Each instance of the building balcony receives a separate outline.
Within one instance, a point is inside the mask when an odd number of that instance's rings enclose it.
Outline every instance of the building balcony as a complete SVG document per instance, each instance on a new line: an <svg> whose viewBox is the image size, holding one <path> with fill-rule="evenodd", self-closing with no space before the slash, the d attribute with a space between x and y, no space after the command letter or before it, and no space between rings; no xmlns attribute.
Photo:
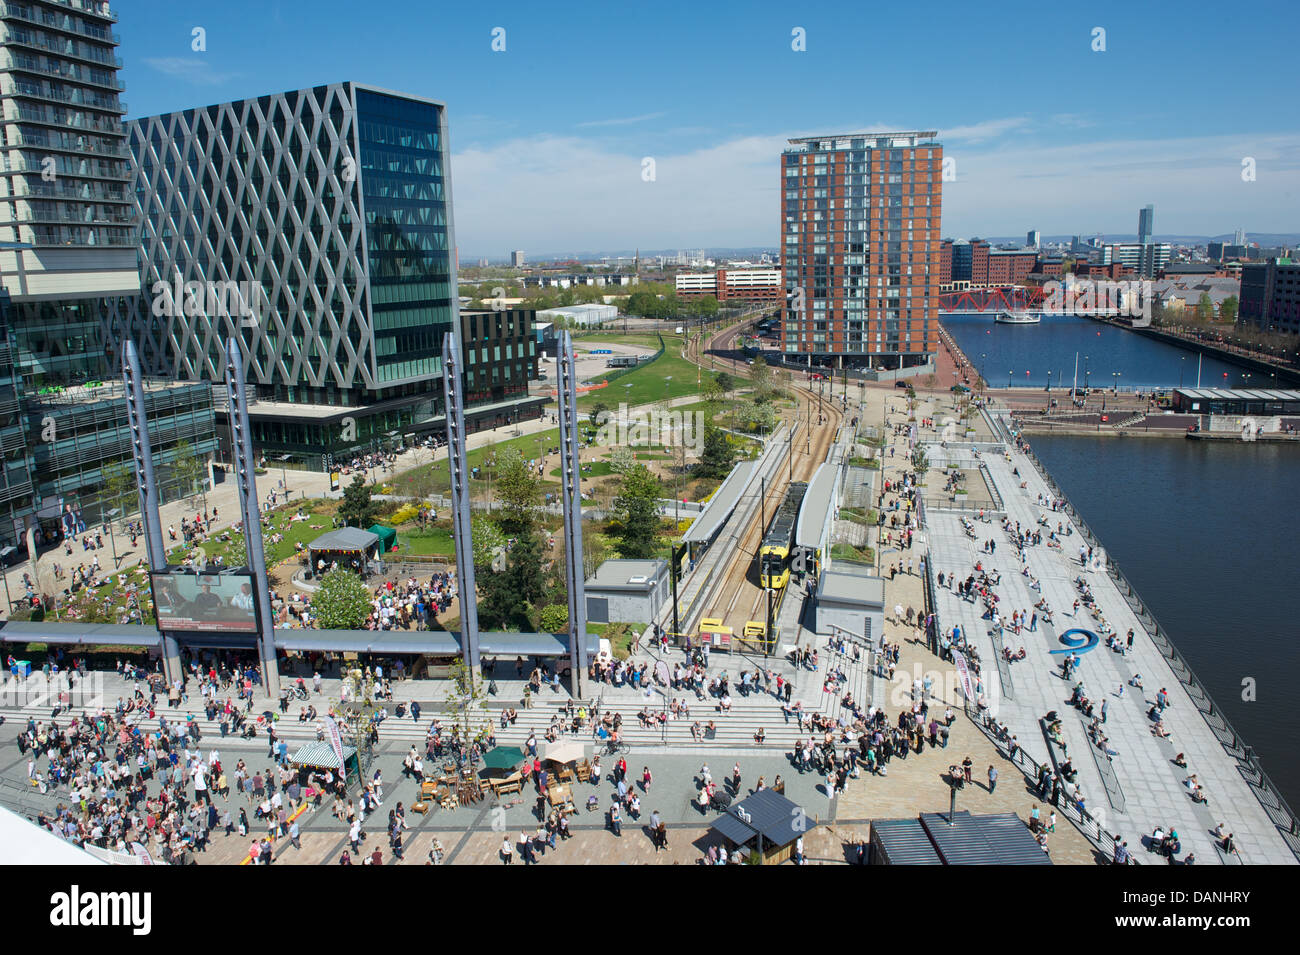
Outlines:
<svg viewBox="0 0 1300 955"><path fill-rule="evenodd" d="M135 174L130 166L124 163L120 168L108 166L102 163L94 164L86 162L78 164L76 168L70 168L64 165L57 165L55 170L58 176L66 176L90 179L130 181ZM0 175L26 174L41 175L46 167L40 161L28 161L25 157L17 158L10 156L8 170L0 170Z"/></svg>
<svg viewBox="0 0 1300 955"><path fill-rule="evenodd" d="M52 77L64 82L93 86L120 91L125 89L125 83L113 76L96 76L89 70L72 65L43 63L35 57L11 52L11 70Z"/></svg>
<svg viewBox="0 0 1300 955"><path fill-rule="evenodd" d="M104 248L131 248L138 246L138 238L132 234L124 235L112 235L105 232L114 226L93 227L27 226L24 238L36 246L46 248L66 248L71 247L87 249Z"/></svg>
<svg viewBox="0 0 1300 955"><path fill-rule="evenodd" d="M16 80L10 98L28 98L57 103L79 109L91 109L120 114L128 113L128 105L116 97L101 96L79 89L69 92L53 89L44 89L37 85Z"/></svg>
<svg viewBox="0 0 1300 955"><path fill-rule="evenodd" d="M0 19L18 21L65 33L83 37L114 46L120 46L121 36L100 25L86 22L68 14L56 15L44 9L18 3L0 2Z"/></svg>
<svg viewBox="0 0 1300 955"><path fill-rule="evenodd" d="M49 55L61 58L78 60L111 69L120 69L123 65L121 58L109 52L105 52L69 41L64 45L53 43L22 31L9 30L6 36L0 37L0 45L11 46L40 51Z"/></svg>
<svg viewBox="0 0 1300 955"><path fill-rule="evenodd" d="M20 128L10 131L8 146L30 147L71 153L79 155L86 154L124 159L130 158L130 154L124 142L114 143L74 142L71 136L46 136L39 133L25 131Z"/></svg>
<svg viewBox="0 0 1300 955"><path fill-rule="evenodd" d="M58 200L60 199L83 202L102 202L124 204L134 202L124 190L111 190L103 188L91 188L87 183L81 187L69 186L43 182L32 183L25 180L16 180L14 194L6 197L0 197L0 201L24 198L32 198Z"/></svg>
<svg viewBox="0 0 1300 955"><path fill-rule="evenodd" d="M35 124L47 126L62 130L74 130L91 134L125 137L126 132L121 122L115 119L109 120L91 116L81 112L69 112L61 119L51 110L18 106L9 117L0 115L0 124Z"/></svg>
<svg viewBox="0 0 1300 955"><path fill-rule="evenodd" d="M66 210L45 211L31 210L17 216L13 222L26 226L35 223L63 223L90 227L101 226L129 228L135 223L134 209L130 214L89 219L82 215Z"/></svg>
<svg viewBox="0 0 1300 955"><path fill-rule="evenodd" d="M64 8L79 14L94 16L106 21L116 23L118 19L117 15L112 13L106 0L40 0L44 3Z"/></svg>

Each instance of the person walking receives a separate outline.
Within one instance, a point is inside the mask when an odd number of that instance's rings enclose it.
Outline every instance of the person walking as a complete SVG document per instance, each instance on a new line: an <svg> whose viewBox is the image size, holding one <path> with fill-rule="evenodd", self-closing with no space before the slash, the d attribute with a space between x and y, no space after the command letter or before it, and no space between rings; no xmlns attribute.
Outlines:
<svg viewBox="0 0 1300 955"><path fill-rule="evenodd" d="M994 765L990 764L988 768L989 792L991 796L994 792L997 784L998 772Z"/></svg>
<svg viewBox="0 0 1300 955"><path fill-rule="evenodd" d="M513 861L513 847L508 836L504 836L499 852L505 865L511 865Z"/></svg>

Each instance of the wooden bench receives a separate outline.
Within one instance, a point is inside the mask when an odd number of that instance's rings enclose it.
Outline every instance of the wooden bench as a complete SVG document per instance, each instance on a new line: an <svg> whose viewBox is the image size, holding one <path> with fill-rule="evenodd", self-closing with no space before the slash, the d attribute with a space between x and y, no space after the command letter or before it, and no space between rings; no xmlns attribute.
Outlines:
<svg viewBox="0 0 1300 955"><path fill-rule="evenodd" d="M591 766L588 760L585 759L578 764L575 769L576 776L579 781L585 782L589 782L591 777Z"/></svg>
<svg viewBox="0 0 1300 955"><path fill-rule="evenodd" d="M498 783L494 786L495 791L498 796L508 794L517 793L522 791L522 779L516 778L502 781Z"/></svg>

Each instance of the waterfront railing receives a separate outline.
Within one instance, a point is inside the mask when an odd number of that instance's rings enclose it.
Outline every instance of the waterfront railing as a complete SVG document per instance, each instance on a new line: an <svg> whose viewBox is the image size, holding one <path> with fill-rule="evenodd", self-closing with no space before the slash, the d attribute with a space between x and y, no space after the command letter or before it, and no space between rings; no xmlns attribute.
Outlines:
<svg viewBox="0 0 1300 955"><path fill-rule="evenodd" d="M1255 752L1232 726L1154 616L1115 562L1108 554L1105 561L1107 573L1116 583L1141 625L1163 657L1226 752L1236 760L1239 771L1266 813L1282 833L1290 849L1300 859L1300 821L1263 768ZM1068 515L1091 545L1101 548L1100 542L1030 447L1024 446L1024 451L1055 496L1061 500Z"/></svg>

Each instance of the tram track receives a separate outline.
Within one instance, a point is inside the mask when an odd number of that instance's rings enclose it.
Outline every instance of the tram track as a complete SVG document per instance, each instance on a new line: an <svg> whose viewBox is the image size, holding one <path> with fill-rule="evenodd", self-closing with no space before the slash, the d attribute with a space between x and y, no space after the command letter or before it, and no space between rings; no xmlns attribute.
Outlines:
<svg viewBox="0 0 1300 955"><path fill-rule="evenodd" d="M752 520L722 570L723 582L705 616L720 619L737 635L742 634L747 621L766 621L765 592L759 583L757 556L768 521L782 502L791 481L809 481L820 464L825 461L844 418L844 412L808 383L795 382L792 375L790 387L796 402L793 420L805 423L804 434L794 438L788 452L794 456L793 463L786 461L775 469L776 480L763 490L764 503L759 518ZM717 333L706 341L700 336L689 343L683 355L703 367L704 351L710 351L712 368L742 377L748 374L749 364L716 352L733 350L746 321ZM814 423L820 410L821 423Z"/></svg>

